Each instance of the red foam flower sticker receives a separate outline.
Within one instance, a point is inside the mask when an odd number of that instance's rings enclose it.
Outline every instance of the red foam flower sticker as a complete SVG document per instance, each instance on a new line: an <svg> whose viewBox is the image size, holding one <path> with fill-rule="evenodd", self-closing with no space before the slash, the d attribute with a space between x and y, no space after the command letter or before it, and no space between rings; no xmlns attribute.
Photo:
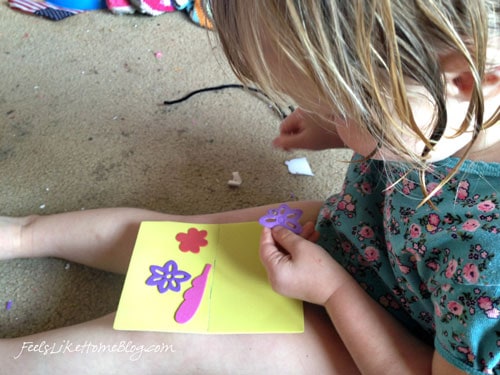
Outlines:
<svg viewBox="0 0 500 375"><path fill-rule="evenodd" d="M207 245L208 241L205 239L207 235L207 230L199 230L195 228L190 228L187 233L178 233L175 238L180 242L179 249L184 252L188 252L189 251L195 253L200 253L200 248Z"/></svg>

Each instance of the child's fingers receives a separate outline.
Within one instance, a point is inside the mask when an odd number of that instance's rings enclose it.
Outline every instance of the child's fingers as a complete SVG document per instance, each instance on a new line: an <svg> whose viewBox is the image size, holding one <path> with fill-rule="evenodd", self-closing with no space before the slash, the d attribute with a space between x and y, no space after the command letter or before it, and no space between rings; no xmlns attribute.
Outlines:
<svg viewBox="0 0 500 375"><path fill-rule="evenodd" d="M314 232L310 235L312 236L309 236L308 240L314 243L316 243L319 239L320 235L318 231L314 230Z"/></svg>
<svg viewBox="0 0 500 375"><path fill-rule="evenodd" d="M299 147L302 142L301 137L302 139L303 128L301 124L302 116L300 115L300 111L296 111L287 117L280 125L279 131L280 135L274 139L273 144L275 147L287 150Z"/></svg>
<svg viewBox="0 0 500 375"><path fill-rule="evenodd" d="M303 225L301 235L303 238L307 239L313 234L314 230L314 225L312 222L308 221Z"/></svg>
<svg viewBox="0 0 500 375"><path fill-rule="evenodd" d="M278 231L288 232L295 236L300 237L289 231L287 229L274 227L272 230L268 228L264 228L261 236L260 251L260 256L268 277L270 284L275 292L289 296L293 296L289 293L293 290L293 284L295 276L293 261L290 254L286 250L282 250L282 246L275 241L273 232Z"/></svg>
<svg viewBox="0 0 500 375"><path fill-rule="evenodd" d="M286 150L288 150L296 148L301 148L301 144L303 143L302 137L303 138L301 134L281 134L281 135L275 138L272 143L274 147L279 148Z"/></svg>
<svg viewBox="0 0 500 375"><path fill-rule="evenodd" d="M299 123L294 119L288 118L282 122L280 126L280 134L283 135L292 135L301 132L302 128Z"/></svg>
<svg viewBox="0 0 500 375"><path fill-rule="evenodd" d="M315 223L311 221L310 221L305 224L304 225L301 234L302 237L307 240L315 243L319 238L319 234L315 229Z"/></svg>
<svg viewBox="0 0 500 375"><path fill-rule="evenodd" d="M283 261L283 259L288 256L280 250L275 242L270 228L264 227L261 235L260 246L259 252L261 260L268 273L278 264Z"/></svg>
<svg viewBox="0 0 500 375"><path fill-rule="evenodd" d="M300 236L285 228L280 226L275 226L277 227L272 228L271 233L274 240L278 249L279 246L291 255L289 256L293 259L300 247L300 243L305 240Z"/></svg>

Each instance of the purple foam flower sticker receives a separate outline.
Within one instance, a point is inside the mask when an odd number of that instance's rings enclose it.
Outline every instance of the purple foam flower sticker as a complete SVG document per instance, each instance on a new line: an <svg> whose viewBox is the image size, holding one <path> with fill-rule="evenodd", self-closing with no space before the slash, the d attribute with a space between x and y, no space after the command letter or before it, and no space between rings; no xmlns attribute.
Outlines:
<svg viewBox="0 0 500 375"><path fill-rule="evenodd" d="M178 269L178 266L176 262L172 260L165 262L164 266L152 265L150 267L151 276L146 280L146 284L150 286L157 286L159 293L164 293L170 290L178 293L181 289L181 284L187 281L191 278L190 274L184 271Z"/></svg>
<svg viewBox="0 0 500 375"><path fill-rule="evenodd" d="M278 208L269 209L267 214L263 216L259 219L259 223L264 226L269 228L273 228L275 226L282 226L294 232L295 233L300 234L302 230L301 223L300 225L299 220L303 212L299 209L293 209L285 204L281 204Z"/></svg>

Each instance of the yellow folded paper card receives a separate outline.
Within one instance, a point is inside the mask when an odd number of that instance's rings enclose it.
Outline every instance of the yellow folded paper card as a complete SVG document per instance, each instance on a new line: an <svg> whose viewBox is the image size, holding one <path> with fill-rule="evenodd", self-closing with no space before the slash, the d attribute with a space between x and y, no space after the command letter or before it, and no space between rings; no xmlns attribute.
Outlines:
<svg viewBox="0 0 500 375"><path fill-rule="evenodd" d="M125 281L114 323L114 330L129 330L204 333L285 333L304 332L303 302L281 296L272 290L258 255L260 233L263 227L256 222L225 224L199 224L172 222L142 222L140 228Z"/></svg>

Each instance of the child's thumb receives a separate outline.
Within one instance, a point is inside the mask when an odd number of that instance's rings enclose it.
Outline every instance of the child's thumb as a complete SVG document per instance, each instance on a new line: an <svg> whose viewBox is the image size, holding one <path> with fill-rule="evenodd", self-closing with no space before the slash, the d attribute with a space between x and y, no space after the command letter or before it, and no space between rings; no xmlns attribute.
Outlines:
<svg viewBox="0 0 500 375"><path fill-rule="evenodd" d="M270 229L265 227L262 232L260 244L259 254L262 262L268 273L273 272L274 268L280 263L285 255L278 249L277 245L274 240Z"/></svg>
<svg viewBox="0 0 500 375"><path fill-rule="evenodd" d="M300 242L305 240L302 237L285 228L280 226L277 226L271 229L272 236L274 240L279 246L285 250L293 257L299 247Z"/></svg>

